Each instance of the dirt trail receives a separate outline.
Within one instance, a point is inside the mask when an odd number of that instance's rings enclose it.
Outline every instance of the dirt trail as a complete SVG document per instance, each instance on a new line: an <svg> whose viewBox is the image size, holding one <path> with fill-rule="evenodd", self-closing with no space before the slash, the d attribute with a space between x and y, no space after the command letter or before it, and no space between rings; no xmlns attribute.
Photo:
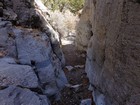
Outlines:
<svg viewBox="0 0 140 105"><path fill-rule="evenodd" d="M85 53L81 53L75 50L77 49L73 46L75 45L70 44L68 45L62 46L63 51L65 56L66 62L66 67L68 66L73 67L73 69L72 70L68 70L67 68L64 69L66 75L69 82L69 84L76 85L74 86L80 85L79 87L75 88L69 88L69 86L65 87L62 91L61 93L62 93L61 101L57 102L53 102L53 105L80 105L81 100L90 98L91 100L92 96L91 93L88 89L89 84L88 77L87 79L86 74L84 70L85 60ZM78 65L82 67L74 67Z"/></svg>

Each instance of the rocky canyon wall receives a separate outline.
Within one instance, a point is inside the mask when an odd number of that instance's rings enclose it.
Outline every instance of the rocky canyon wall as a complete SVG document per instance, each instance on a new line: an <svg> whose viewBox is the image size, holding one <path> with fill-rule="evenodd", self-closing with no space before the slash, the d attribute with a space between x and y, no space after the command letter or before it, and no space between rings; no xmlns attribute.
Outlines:
<svg viewBox="0 0 140 105"><path fill-rule="evenodd" d="M87 2L89 10L88 17L92 29L91 30L93 34L93 35L88 42L87 56L86 65L86 71L90 81L90 85L89 89L93 91L93 97L96 104L97 105L139 105L140 103L140 47L140 4L139 0L89 0L85 1ZM80 36L82 37L80 38L84 37L86 36Z"/></svg>
<svg viewBox="0 0 140 105"><path fill-rule="evenodd" d="M60 90L64 87L67 82L65 75L62 69L65 63L64 57L59 44L59 36L57 32L53 29L47 20L48 15L46 7L40 6L44 4L42 4L37 0L1 0L0 3L0 105L50 105L50 99L55 100L60 100Z"/></svg>
<svg viewBox="0 0 140 105"><path fill-rule="evenodd" d="M77 33L76 38L75 44L78 50L81 51L86 51L87 49L88 43L92 35L93 35L92 32L91 28L93 27L91 27L90 16L91 14L90 13L92 9L91 5L90 7L89 5L90 5L88 0L85 0L84 8L83 8L82 12L79 17L80 17L80 19L78 23L77 22L76 31L76 35Z"/></svg>

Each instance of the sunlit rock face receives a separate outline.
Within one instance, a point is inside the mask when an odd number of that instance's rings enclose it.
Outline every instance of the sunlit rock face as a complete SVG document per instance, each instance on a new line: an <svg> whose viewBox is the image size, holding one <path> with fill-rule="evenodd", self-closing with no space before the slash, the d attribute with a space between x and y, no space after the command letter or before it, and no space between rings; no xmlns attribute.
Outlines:
<svg viewBox="0 0 140 105"><path fill-rule="evenodd" d="M88 46L89 41L91 37L93 34L91 29L92 29L91 21L90 20L90 15L92 14L90 14L93 7L89 6L90 4L91 3L87 0L85 2L85 4L81 14L79 18L80 18L80 19L76 26L76 39L75 44L78 50L82 51L86 51Z"/></svg>
<svg viewBox="0 0 140 105"><path fill-rule="evenodd" d="M90 9L91 9L89 15L90 13L89 19L90 17L90 23L92 26L92 30L93 35L90 39L88 43L87 55L86 66L86 71L90 80L91 85L90 88L93 92L93 97L96 104L97 105L139 105L140 103L139 97L140 91L140 54L139 56L140 50L140 34L139 36L140 30L140 5L138 1L136 0L88 0L89 4L88 5Z"/></svg>
<svg viewBox="0 0 140 105"><path fill-rule="evenodd" d="M65 59L59 44L59 35L51 26L48 21L48 17L47 12L42 6L41 2L36 1L32 0L23 0L25 1L17 0L5 0L0 2L0 9L2 9L0 19L0 81L0 95L1 93L0 101L1 105L18 105L22 104L29 105L50 105L48 98L59 100L60 98L60 92L67 83L67 79L63 71L63 67L65 64Z"/></svg>

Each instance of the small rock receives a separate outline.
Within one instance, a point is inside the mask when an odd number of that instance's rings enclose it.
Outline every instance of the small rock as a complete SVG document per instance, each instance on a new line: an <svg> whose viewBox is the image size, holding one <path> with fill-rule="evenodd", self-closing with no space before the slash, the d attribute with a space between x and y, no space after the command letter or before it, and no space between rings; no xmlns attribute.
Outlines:
<svg viewBox="0 0 140 105"><path fill-rule="evenodd" d="M90 83L88 90L93 91L93 88L91 84Z"/></svg>
<svg viewBox="0 0 140 105"><path fill-rule="evenodd" d="M80 105L91 105L92 101L91 99L85 99L81 101Z"/></svg>
<svg viewBox="0 0 140 105"><path fill-rule="evenodd" d="M73 70L74 67L70 66L66 66L66 69L69 71Z"/></svg>
<svg viewBox="0 0 140 105"><path fill-rule="evenodd" d="M77 66L73 66L76 68L84 68L84 65L75 65Z"/></svg>
<svg viewBox="0 0 140 105"><path fill-rule="evenodd" d="M68 84L64 85L69 88L71 88L75 89L75 91L79 90L79 87L83 85L81 84L74 85Z"/></svg>

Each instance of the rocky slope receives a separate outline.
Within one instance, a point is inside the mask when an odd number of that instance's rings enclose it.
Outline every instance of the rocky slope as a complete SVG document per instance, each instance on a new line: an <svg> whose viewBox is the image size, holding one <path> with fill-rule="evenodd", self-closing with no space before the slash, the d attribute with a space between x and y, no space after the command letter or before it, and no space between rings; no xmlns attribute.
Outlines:
<svg viewBox="0 0 140 105"><path fill-rule="evenodd" d="M23 0L25 1L17 0L1 0L0 3L0 105L50 105L49 99L56 100L60 99L60 90L64 87L67 82L65 75L62 69L65 63L65 60L59 44L59 36L57 32L55 32L47 20L49 16L45 7L41 6L43 4L37 0Z"/></svg>
<svg viewBox="0 0 140 105"><path fill-rule="evenodd" d="M90 80L90 88L93 92L94 102L95 100L96 105L139 105L140 103L140 54L139 56L140 50L140 4L139 0L87 0L86 4L87 8L84 8L89 11L87 12L89 16L88 18L89 24L90 26L90 23L92 28L91 30L93 34L93 35L88 42L87 58L86 63L86 71ZM83 40L86 36L80 36L81 40ZM81 44L78 45L82 45L82 42ZM81 42L83 41L78 41Z"/></svg>

